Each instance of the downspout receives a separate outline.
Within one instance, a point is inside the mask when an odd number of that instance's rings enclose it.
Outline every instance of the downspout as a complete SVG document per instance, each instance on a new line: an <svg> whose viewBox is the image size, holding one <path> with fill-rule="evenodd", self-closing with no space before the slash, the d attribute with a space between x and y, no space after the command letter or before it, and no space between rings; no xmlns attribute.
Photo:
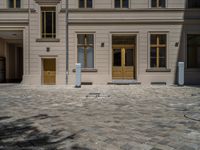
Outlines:
<svg viewBox="0 0 200 150"><path fill-rule="evenodd" d="M69 31L68 22L68 8L69 10L68 5L69 7L68 2L70 0L66 0L66 10L65 8L66 14L66 84L68 84L68 80L69 70L69 45L68 40L69 42L68 37L68 32L69 34L68 29Z"/></svg>
<svg viewBox="0 0 200 150"><path fill-rule="evenodd" d="M30 12L31 14L30 5L30 0L28 0L28 23L29 21L28 26L28 75L30 75Z"/></svg>

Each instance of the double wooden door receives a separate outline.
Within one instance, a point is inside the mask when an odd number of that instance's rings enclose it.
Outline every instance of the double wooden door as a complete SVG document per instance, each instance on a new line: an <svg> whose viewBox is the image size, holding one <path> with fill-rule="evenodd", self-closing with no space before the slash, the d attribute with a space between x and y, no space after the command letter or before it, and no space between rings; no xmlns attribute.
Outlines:
<svg viewBox="0 0 200 150"><path fill-rule="evenodd" d="M113 66L112 73L113 79L131 80L135 78L134 76L135 72L134 61L135 59L134 48L130 47L131 48L113 48Z"/></svg>

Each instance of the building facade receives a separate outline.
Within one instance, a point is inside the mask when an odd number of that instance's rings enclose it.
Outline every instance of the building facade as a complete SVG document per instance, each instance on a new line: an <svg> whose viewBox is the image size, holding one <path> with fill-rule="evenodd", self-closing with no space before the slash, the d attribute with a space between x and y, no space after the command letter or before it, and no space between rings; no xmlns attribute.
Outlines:
<svg viewBox="0 0 200 150"><path fill-rule="evenodd" d="M5 70L0 76L4 77L6 82L20 82L24 84L38 85L43 84L57 85L74 84L76 72L75 65L77 62L82 64L82 82L86 84L104 84L127 83L155 84L159 83L168 84L177 84L177 76L178 62L185 62L185 84L200 84L200 4L199 0L0 0L0 56L4 66Z"/></svg>

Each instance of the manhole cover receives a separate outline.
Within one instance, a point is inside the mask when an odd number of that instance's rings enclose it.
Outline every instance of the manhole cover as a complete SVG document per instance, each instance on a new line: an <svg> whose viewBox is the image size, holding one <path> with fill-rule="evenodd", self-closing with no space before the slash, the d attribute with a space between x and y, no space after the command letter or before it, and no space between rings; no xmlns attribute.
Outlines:
<svg viewBox="0 0 200 150"><path fill-rule="evenodd" d="M186 118L196 121L200 121L200 113L198 112L192 112L194 113L189 113L185 115Z"/></svg>

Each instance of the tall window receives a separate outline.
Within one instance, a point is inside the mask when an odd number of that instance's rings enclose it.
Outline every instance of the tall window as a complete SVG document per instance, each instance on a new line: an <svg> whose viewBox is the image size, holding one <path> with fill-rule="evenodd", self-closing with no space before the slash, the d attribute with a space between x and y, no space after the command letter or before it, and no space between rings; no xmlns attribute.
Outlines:
<svg viewBox="0 0 200 150"><path fill-rule="evenodd" d="M81 63L82 68L94 68L94 35L92 34L78 34L78 63Z"/></svg>
<svg viewBox="0 0 200 150"><path fill-rule="evenodd" d="M187 34L187 67L190 68L200 68L200 35L189 34L188 36Z"/></svg>
<svg viewBox="0 0 200 150"><path fill-rule="evenodd" d="M79 0L79 8L92 8L93 4L93 1L91 0Z"/></svg>
<svg viewBox="0 0 200 150"><path fill-rule="evenodd" d="M21 0L8 0L8 7L11 8L20 8L21 6Z"/></svg>
<svg viewBox="0 0 200 150"><path fill-rule="evenodd" d="M151 0L151 7L154 8L165 8L166 6L166 0Z"/></svg>
<svg viewBox="0 0 200 150"><path fill-rule="evenodd" d="M166 58L167 54L166 56L167 46L167 35L165 34L151 34L150 37L150 67L153 68L165 68L167 67L166 62L167 59Z"/></svg>
<svg viewBox="0 0 200 150"><path fill-rule="evenodd" d="M54 7L41 7L41 11L42 19L41 17L42 25L41 23L42 27L41 26L42 33L42 38L56 38L56 8Z"/></svg>
<svg viewBox="0 0 200 150"><path fill-rule="evenodd" d="M115 8L129 8L129 0L115 0Z"/></svg>
<svg viewBox="0 0 200 150"><path fill-rule="evenodd" d="M200 0L189 0L187 1L188 5L188 8L200 8Z"/></svg>

